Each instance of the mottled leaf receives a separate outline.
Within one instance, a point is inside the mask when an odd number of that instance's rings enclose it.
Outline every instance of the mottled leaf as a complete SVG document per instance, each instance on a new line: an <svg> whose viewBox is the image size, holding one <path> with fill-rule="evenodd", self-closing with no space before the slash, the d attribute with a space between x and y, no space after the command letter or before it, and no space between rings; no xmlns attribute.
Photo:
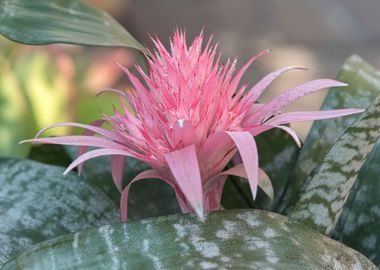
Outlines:
<svg viewBox="0 0 380 270"><path fill-rule="evenodd" d="M285 192L282 200L282 204L279 210L288 213L298 200L300 192L299 191L308 175L313 171L326 155L331 147L350 125L357 119L358 115L325 120L315 121L305 141L296 164L295 168ZM380 73L359 57L354 55L349 58L343 66L337 78L340 81L346 82L350 86L343 88L333 88L329 91L320 110L327 110L345 108L364 108L369 105L380 90Z"/></svg>
<svg viewBox="0 0 380 270"><path fill-rule="evenodd" d="M199 221L194 215L176 215L112 225L108 225L95 229L87 230L48 241L40 244L11 260L4 266L3 270L32 269L92 269L250 269L377 269L369 260L359 253L292 220L276 214L254 210L230 210L211 213L204 222Z"/></svg>
<svg viewBox="0 0 380 270"><path fill-rule="evenodd" d="M147 179L134 183L130 191L128 213L129 219L136 219L171 214L180 212L179 206L176 199L174 192L170 186L159 180ZM92 184L104 192L115 204L119 205L120 193L115 186L113 182L108 157L103 157L90 160L86 162L81 176L86 179ZM126 158L124 174L124 186L142 171L149 169L147 165L139 161L132 158ZM74 147L64 147L70 154L72 159L76 157L76 151Z"/></svg>
<svg viewBox="0 0 380 270"><path fill-rule="evenodd" d="M357 175L367 156L372 149L380 135L380 93L370 105L367 109L347 130L332 147L320 165L306 181L307 185L290 216L325 234L330 234L337 222Z"/></svg>
<svg viewBox="0 0 380 270"><path fill-rule="evenodd" d="M66 177L62 176L64 169L60 167L45 165L34 161L2 158L0 162L0 259L0 265L6 261L12 256L42 241L68 233L75 232L93 226L99 226L118 221L118 210L106 196L72 173Z"/></svg>
<svg viewBox="0 0 380 270"><path fill-rule="evenodd" d="M105 46L117 46L134 48L139 50L143 50L142 45L135 40L122 26L107 13L94 7L77 0L2 0L0 3L0 33L6 37L17 42L28 44L40 44L63 43L86 45Z"/></svg>
<svg viewBox="0 0 380 270"><path fill-rule="evenodd" d="M332 237L357 250L365 255L375 264L380 268L380 228L379 224L380 216L380 168L379 164L380 160L380 142L379 140L365 162L359 173L336 226L332 234Z"/></svg>

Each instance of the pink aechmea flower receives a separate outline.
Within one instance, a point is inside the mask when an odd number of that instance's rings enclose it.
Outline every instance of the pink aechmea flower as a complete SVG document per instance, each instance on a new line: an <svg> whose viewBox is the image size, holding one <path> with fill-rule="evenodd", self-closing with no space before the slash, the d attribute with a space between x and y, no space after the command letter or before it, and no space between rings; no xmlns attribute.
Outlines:
<svg viewBox="0 0 380 270"><path fill-rule="evenodd" d="M114 110L115 114L95 121L90 125L69 122L52 125L44 129L33 139L28 142L79 146L78 157L68 167L65 174L78 165L80 170L84 161L101 156L110 156L110 164L114 183L122 194L120 204L122 221L127 220L127 206L129 189L134 182L148 178L162 179L173 188L182 211L187 212L195 212L202 218L205 211L219 210L222 190L228 175L234 175L248 179L253 198L255 198L258 185L270 196L274 194L268 178L258 165L258 155L254 136L277 126L287 132L300 144L298 137L287 124L293 122L332 118L363 112L363 109L346 109L326 111L282 113L280 110L289 103L301 97L324 88L346 86L344 83L328 79L314 80L292 88L265 104L256 103L258 98L273 80L286 71L304 68L294 66L284 68L269 74L250 89L245 85L239 87L240 79L254 60L269 52L264 51L250 59L239 71L235 72L237 62L228 60L224 65L219 64L220 55L210 39L202 50L203 33L196 37L191 46L187 46L185 33L176 30L170 44L170 51L166 50L159 39L153 39L156 50L147 59L150 68L148 75L139 66L135 66L143 81L121 65L136 90L127 92L109 89L118 95L122 106L122 111ZM137 175L126 187L122 187L124 157L131 157L143 161L152 168ZM69 136L49 138L38 138L45 130L59 126L79 127L86 130L82 136ZM241 163L228 170L223 171L227 164L236 154L240 154ZM111 127L107 129L101 127L105 122ZM88 147L98 147L94 150L88 150Z"/></svg>

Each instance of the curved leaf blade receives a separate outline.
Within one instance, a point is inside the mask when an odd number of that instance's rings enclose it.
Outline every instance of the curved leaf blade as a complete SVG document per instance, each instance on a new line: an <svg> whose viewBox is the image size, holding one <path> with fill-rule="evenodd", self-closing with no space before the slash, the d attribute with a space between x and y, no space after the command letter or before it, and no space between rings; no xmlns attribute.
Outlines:
<svg viewBox="0 0 380 270"><path fill-rule="evenodd" d="M365 111L347 130L332 147L320 165L306 181L307 185L293 211L290 216L295 219L298 220L324 234L330 234L337 222L341 214L344 205L349 195L358 173L365 160L380 136L380 93Z"/></svg>
<svg viewBox="0 0 380 270"><path fill-rule="evenodd" d="M78 0L2 0L0 3L0 33L6 37L14 41L27 44L38 45L57 43L102 46L113 46L128 47L143 51L143 46L137 41L115 20L107 13L92 6L85 4Z"/></svg>
<svg viewBox="0 0 380 270"><path fill-rule="evenodd" d="M354 115L350 116L326 120L315 121L305 141L292 174L291 179L282 199L283 203L279 211L289 213L297 202L299 198L300 190L308 176L320 163L337 140L358 117L360 115ZM380 73L373 67L360 58L359 56L353 55L346 61L337 77L339 81L345 82L350 85L343 89L331 88L328 93L320 110L327 110L345 108L364 108L368 106L380 91Z"/></svg>
<svg viewBox="0 0 380 270"><path fill-rule="evenodd" d="M379 165L380 157L380 142L379 140L369 155L365 163L362 167L357 177L355 184L352 189L336 226L332 234L332 237L357 250L368 257L368 258L380 268L380 229L379 225L380 215L379 207L380 203L380 169Z"/></svg>
<svg viewBox="0 0 380 270"><path fill-rule="evenodd" d="M23 251L39 242L58 236L94 226L99 226L118 221L118 212L116 207L100 192L75 175L62 176L64 169L60 167L46 165L29 160L9 159L1 158L0 164L0 265L17 253Z"/></svg>
<svg viewBox="0 0 380 270"><path fill-rule="evenodd" d="M374 265L361 254L327 237L318 234L294 221L283 216L262 211L248 210L232 210L211 213L203 223L193 215L176 215L112 225L108 225L95 229L87 230L48 241L38 245L9 261L3 269L81 269L225 269L330 269L333 265L334 269L377 269Z"/></svg>

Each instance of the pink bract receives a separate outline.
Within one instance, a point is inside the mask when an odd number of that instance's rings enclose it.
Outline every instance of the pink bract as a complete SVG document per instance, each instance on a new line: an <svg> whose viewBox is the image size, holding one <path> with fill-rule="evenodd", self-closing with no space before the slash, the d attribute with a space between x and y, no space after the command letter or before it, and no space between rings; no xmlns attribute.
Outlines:
<svg viewBox="0 0 380 270"><path fill-rule="evenodd" d="M131 185L137 181L148 178L155 178L163 180L173 188L182 211L187 212L196 212L201 219L205 212L219 209L223 187L228 175L234 175L248 179L253 198L255 198L258 185L270 196L274 194L268 178L258 165L258 154L254 136L277 126L287 132L300 144L298 137L288 124L293 122L332 118L363 112L363 109L346 109L327 111L282 113L280 110L291 102L308 94L325 88L347 86L343 82L327 79L314 80L292 88L265 104L256 103L258 98L274 79L285 72L304 68L294 66L284 68L269 74L252 87L239 86L241 78L253 61L269 51L264 51L253 57L236 73L236 61L228 61L223 66L219 63L220 55L210 39L202 50L203 32L198 35L190 46L187 46L185 32L175 31L170 44L170 50L165 49L159 39L153 39L156 51L148 56L149 71L147 75L139 66L135 66L143 81L139 80L134 74L121 65L136 90L128 92L113 90L119 97L123 111L114 110L115 114L95 121L90 125L69 122L52 125L43 130L28 142L79 146L79 155L66 170L65 174L79 165L79 171L86 160L102 156L109 156L114 183L122 194L120 204L122 221L126 221L128 196ZM129 182L126 187L121 186L125 157L130 157L143 161L152 168L141 173ZM82 128L86 130L82 136L69 136L49 138L38 138L45 130L60 126L69 126ZM229 161L238 153L242 162L229 170L223 171ZM109 123L110 129L100 127L105 123ZM94 150L88 150L88 146L99 148Z"/></svg>

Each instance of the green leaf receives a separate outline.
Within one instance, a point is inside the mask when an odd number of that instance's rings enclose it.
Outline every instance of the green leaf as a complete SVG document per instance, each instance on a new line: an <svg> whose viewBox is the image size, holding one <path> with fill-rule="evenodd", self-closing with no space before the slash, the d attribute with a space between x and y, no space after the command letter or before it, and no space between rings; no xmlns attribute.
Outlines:
<svg viewBox="0 0 380 270"><path fill-rule="evenodd" d="M274 199L272 202L260 188L255 201L253 201L250 189L247 180L234 177L226 182L222 199L222 205L226 208L245 208L250 207L274 211L278 209L281 204L281 197L288 182L290 174L295 164L299 151L299 149L291 138L281 130L277 129L273 129L260 135L255 138L257 142L260 162L260 167L267 173L271 180L274 190Z"/></svg>
<svg viewBox="0 0 380 270"><path fill-rule="evenodd" d="M78 0L2 0L0 3L0 33L10 39L21 43L38 45L56 43L61 43L102 46L117 46L134 48L143 51L143 46L138 42L115 20L105 12L94 7L83 3Z"/></svg>
<svg viewBox="0 0 380 270"><path fill-rule="evenodd" d="M174 192L170 186L159 180L153 179L148 179L134 183L129 194L128 215L129 219L136 219L179 213L180 209L175 196ZM93 185L97 187L101 190L117 205L119 205L120 195L113 182L109 164L109 159L105 157L88 160L84 166L82 177L89 181ZM130 158L126 158L124 174L124 186L138 174L143 171L149 168L147 165L140 161ZM65 147L73 160L76 156L76 151L75 147Z"/></svg>
<svg viewBox="0 0 380 270"><path fill-rule="evenodd" d="M234 210L210 213L204 222L200 221L193 215L176 215L112 225L108 225L95 229L87 230L48 241L40 244L12 259L4 266L3 270L32 269L89 269L93 270L100 269L295 269L377 269L369 260L359 253L329 238L314 232L308 228L286 217L262 211L252 210Z"/></svg>
<svg viewBox="0 0 380 270"><path fill-rule="evenodd" d="M64 168L46 165L29 160L9 159L1 158L0 164L0 264L5 262L12 256L42 241L58 236L91 227L117 222L118 218L118 211L105 195L89 185L74 174L62 175Z"/></svg>
<svg viewBox="0 0 380 270"><path fill-rule="evenodd" d="M307 185L299 200L291 214L292 218L296 219L325 234L330 234L336 224L353 185L356 177L367 156L372 149L380 135L380 93L365 111L347 130L332 147L320 165L306 181Z"/></svg>
<svg viewBox="0 0 380 270"><path fill-rule="evenodd" d="M300 190L307 177L320 163L326 155L331 147L352 123L357 119L358 115L348 116L334 119L315 121L305 141L296 164L295 168L285 192L282 205L280 212L290 212L292 208L299 199ZM333 88L329 91L320 110L327 110L343 108L365 108L371 103L380 90L380 73L375 69L359 57L355 55L349 58L343 66L337 78L339 80L348 83L350 86L343 88Z"/></svg>

